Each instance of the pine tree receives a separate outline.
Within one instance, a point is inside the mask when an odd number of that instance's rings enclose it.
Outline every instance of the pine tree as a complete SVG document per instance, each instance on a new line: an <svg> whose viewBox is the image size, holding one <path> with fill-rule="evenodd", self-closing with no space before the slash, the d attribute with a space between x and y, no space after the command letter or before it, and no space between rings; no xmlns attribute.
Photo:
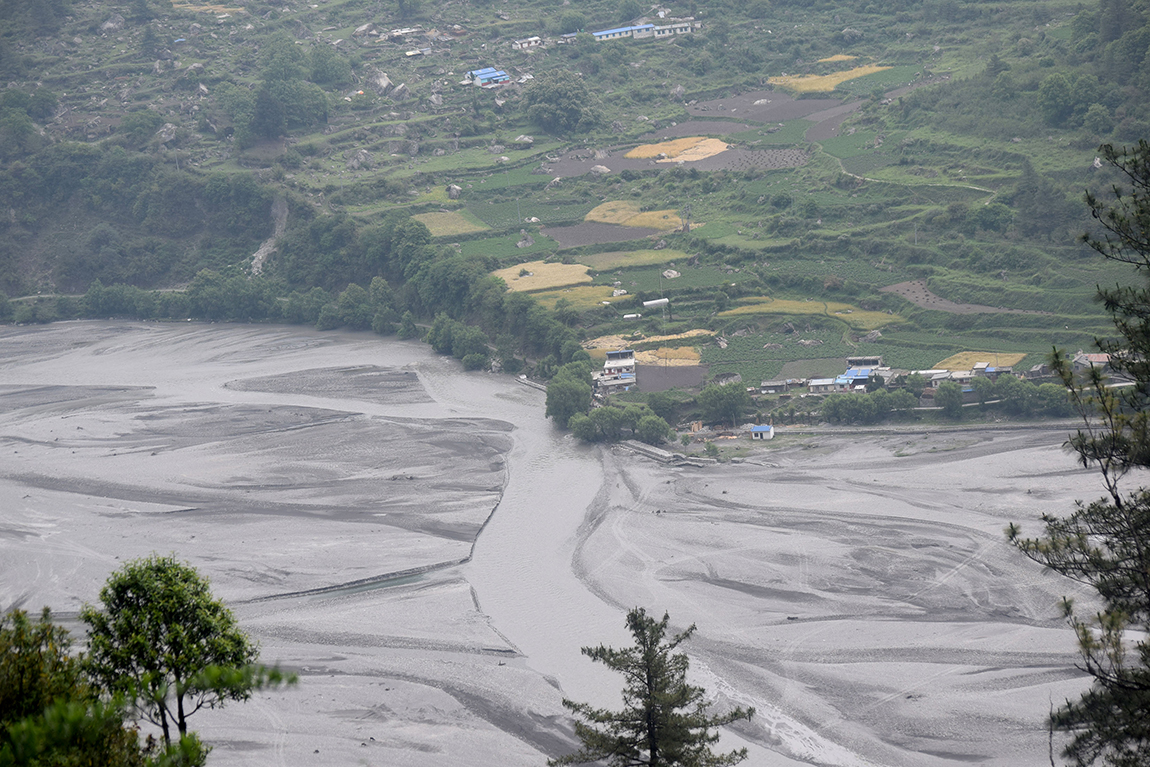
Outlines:
<svg viewBox="0 0 1150 767"><path fill-rule="evenodd" d="M1103 146L1100 154L1121 176L1112 189L1114 200L1105 201L1088 193L1087 202L1104 232L1100 238L1086 236L1085 242L1108 259L1133 265L1142 284L1103 289L1098 292L1118 331L1117 339L1097 341L1100 351L1109 355L1108 369L1092 365L1082 374L1075 374L1070 360L1056 353L1053 363L1077 405L1085 424L1069 441L1083 466L1099 469L1106 495L1064 517L1044 515L1045 532L1042 538L1023 539L1016 524L1008 527L1008 536L1021 551L1050 569L1096 589L1103 609L1094 616L1082 617L1068 598L1063 603L1064 614L1078 636L1083 668L1093 679L1092 687L1078 700L1068 701L1051 715L1051 726L1072 736L1062 754L1074 765L1099 764L1130 767L1150 765L1150 489L1128 489L1132 470L1150 468L1150 144L1143 140L1133 151ZM1111 386L1116 379L1129 385Z"/></svg>
<svg viewBox="0 0 1150 767"><path fill-rule="evenodd" d="M740 720L750 720L755 710L738 708L722 715L712 715L703 688L687 684L688 657L674 650L694 633L695 625L665 640L669 617L666 613L659 622L648 616L643 608L634 608L627 614L627 625L635 640L635 646L620 650L601 645L582 649L583 654L624 675L627 680L623 691L624 709L616 712L565 699L562 704L576 715L575 732L583 746L578 752L550 761L550 765L576 764L602 760L613 767L718 767L737 764L746 757L746 748L719 755L712 753L711 747L720 739L715 728Z"/></svg>

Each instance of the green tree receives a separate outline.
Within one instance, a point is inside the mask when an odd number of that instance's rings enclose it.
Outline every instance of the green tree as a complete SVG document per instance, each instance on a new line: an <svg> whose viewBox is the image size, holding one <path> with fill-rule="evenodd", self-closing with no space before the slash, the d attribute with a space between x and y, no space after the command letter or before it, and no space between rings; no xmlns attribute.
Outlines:
<svg viewBox="0 0 1150 767"><path fill-rule="evenodd" d="M637 18L642 14L642 7L637 0L624 0L619 5L618 15L617 17L619 22L627 22Z"/></svg>
<svg viewBox="0 0 1150 767"><path fill-rule="evenodd" d="M636 428L636 435L639 440L652 445L659 445L671 438L675 432L664 419L654 414L645 415L640 419Z"/></svg>
<svg viewBox="0 0 1150 767"><path fill-rule="evenodd" d="M958 419L962 417L963 392L960 386L952 381L943 381L935 391L935 402L942 410L944 415L949 418Z"/></svg>
<svg viewBox="0 0 1150 767"><path fill-rule="evenodd" d="M676 649L695 632L695 625L671 637L667 638L668 614L659 620L649 617L642 607L628 611L626 623L634 639L634 646L619 650L602 645L582 648L583 654L624 675L623 710L616 712L565 699L562 704L576 715L575 732L582 745L578 752L548 762L551 766L603 761L614 767L673 767L734 765L746 758L746 748L718 755L710 749L720 738L715 728L752 717L755 710L738 708L721 715L711 715L704 689L687 683L688 657Z"/></svg>
<svg viewBox="0 0 1150 767"><path fill-rule="evenodd" d="M558 69L545 72L537 76L524 90L523 99L528 118L550 133L561 135L567 135L588 130L601 122L602 117L598 99L581 77L568 70Z"/></svg>
<svg viewBox="0 0 1150 767"><path fill-rule="evenodd" d="M568 34L577 32L583 29L586 25L586 19L584 15L576 11L569 10L564 12L560 15L558 30L560 34Z"/></svg>
<svg viewBox="0 0 1150 767"><path fill-rule="evenodd" d="M1101 764L1128 767L1150 764L1150 549L1150 492L1144 486L1128 487L1134 471L1150 467L1150 144L1142 140L1134 150L1102 146L1101 155L1120 175L1122 182L1112 187L1113 199L1087 195L1087 202L1103 233L1099 237L1087 236L1084 241L1106 258L1135 267L1138 283L1098 291L1119 333L1116 339L1096 341L1101 351L1109 354L1112 374L1129 379L1136 385L1112 389L1107 372L1093 366L1082 376L1076 375L1066 357L1056 352L1052 363L1082 418L1084 426L1068 441L1083 466L1098 468L1105 496L1088 504L1081 503L1067 516L1043 515L1044 533L1040 538L1023 538L1017 524L1007 528L1008 537L1023 553L1052 570L1095 589L1103 608L1092 616L1082 616L1069 598L1063 600L1063 612L1078 638L1083 668L1093 679L1092 685L1079 699L1067 702L1051 714L1051 727L1071 735L1062 755L1075 765Z"/></svg>
<svg viewBox="0 0 1150 767"><path fill-rule="evenodd" d="M99 689L85 675L81 658L71 653L71 639L67 630L53 623L46 607L38 621L32 621L23 610L14 610L0 618L0 765L103 765L114 767L142 765L144 761L135 730L124 726L122 706L115 702L101 702Z"/></svg>
<svg viewBox="0 0 1150 767"><path fill-rule="evenodd" d="M697 397L697 401L707 419L711 421L729 421L734 427L742 415L752 404L751 397L742 385L736 383L724 385L713 384L705 387Z"/></svg>
<svg viewBox="0 0 1150 767"><path fill-rule="evenodd" d="M590 406L591 398L591 386L585 382L571 378L553 378L547 387L545 416L552 418L557 425L566 428L572 416L578 413L585 413Z"/></svg>
<svg viewBox="0 0 1150 767"><path fill-rule="evenodd" d="M87 667L91 676L107 689L131 702L142 717L161 728L165 745L172 745L174 724L180 740L188 734L187 719L200 709L220 707L230 700L244 701L259 687L292 680L274 669L257 666L258 648L238 626L231 611L210 593L209 584L195 569L170 557L152 556L130 562L111 575L100 593L101 609L85 604L79 616L88 627L89 649Z"/></svg>

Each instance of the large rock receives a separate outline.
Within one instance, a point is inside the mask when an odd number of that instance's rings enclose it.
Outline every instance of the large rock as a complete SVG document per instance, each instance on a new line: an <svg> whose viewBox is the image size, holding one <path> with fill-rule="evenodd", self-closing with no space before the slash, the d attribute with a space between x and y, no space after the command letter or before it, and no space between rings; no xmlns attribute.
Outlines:
<svg viewBox="0 0 1150 767"><path fill-rule="evenodd" d="M177 126L171 123L166 123L157 131L156 135L161 143L164 144L168 143L175 139L178 130Z"/></svg>
<svg viewBox="0 0 1150 767"><path fill-rule="evenodd" d="M534 137L527 135L520 135L515 138L514 143L522 145L533 145L534 141Z"/></svg>
<svg viewBox="0 0 1150 767"><path fill-rule="evenodd" d="M443 97L437 93L430 96L428 100L431 105L437 107L442 106L443 102Z"/></svg>
<svg viewBox="0 0 1150 767"><path fill-rule="evenodd" d="M393 83L385 73L377 71L368 76L367 81L368 86L380 96L384 95L393 88Z"/></svg>
<svg viewBox="0 0 1150 767"><path fill-rule="evenodd" d="M597 176L608 174L612 171L608 167L601 165L595 165L590 169L590 173Z"/></svg>
<svg viewBox="0 0 1150 767"><path fill-rule="evenodd" d="M462 192L462 188L455 184L451 184L446 187L446 191L447 195L450 200L457 200Z"/></svg>
<svg viewBox="0 0 1150 767"><path fill-rule="evenodd" d="M352 170L357 170L361 168L370 168L372 160L370 152L365 149L361 148L351 152L346 162L347 169Z"/></svg>
<svg viewBox="0 0 1150 767"><path fill-rule="evenodd" d="M117 13L115 13L105 21L100 27L100 31L104 33L119 31L124 27L125 21L124 17Z"/></svg>
<svg viewBox="0 0 1150 767"><path fill-rule="evenodd" d="M367 35L374 30L374 25L371 23L366 23L356 28L354 32L353 31L353 36L363 36Z"/></svg>
<svg viewBox="0 0 1150 767"><path fill-rule="evenodd" d="M402 83L397 86L391 91L390 96L393 100L400 101L410 97L410 92L405 83Z"/></svg>
<svg viewBox="0 0 1150 767"><path fill-rule="evenodd" d="M669 95L673 98L677 100L682 98L685 94L685 88L680 84L678 84L671 90Z"/></svg>

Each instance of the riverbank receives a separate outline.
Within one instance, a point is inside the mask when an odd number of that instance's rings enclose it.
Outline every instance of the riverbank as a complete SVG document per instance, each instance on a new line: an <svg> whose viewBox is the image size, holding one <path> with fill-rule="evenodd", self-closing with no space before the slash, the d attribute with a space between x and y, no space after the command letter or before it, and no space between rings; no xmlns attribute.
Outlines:
<svg viewBox="0 0 1150 767"><path fill-rule="evenodd" d="M288 328L148 323L67 323L0 330L0 446L7 458L0 470L0 607L51 605L66 617L95 597L106 575L130 557L173 552L202 570L262 645L264 659L300 670L300 686L194 718L218 765L403 764L536 765L573 747L562 696L617 706L619 681L579 654L582 645L627 643L622 616L631 605L669 611L676 626L699 625L689 648L694 676L724 704L754 704L761 714L726 739L753 749L747 764L1038 765L1047 763L1044 719L1050 703L1080 691L1073 635L1058 619L1057 601L1075 585L1046 575L1007 546L1001 530L1011 520L1029 525L1095 494L1096 481L1060 449L1066 433L1044 428L931 427L929 433L846 431L775 440L744 464L668 467L619 448L581 445L543 419L542 394L502 376L466 372L417 343Z"/></svg>

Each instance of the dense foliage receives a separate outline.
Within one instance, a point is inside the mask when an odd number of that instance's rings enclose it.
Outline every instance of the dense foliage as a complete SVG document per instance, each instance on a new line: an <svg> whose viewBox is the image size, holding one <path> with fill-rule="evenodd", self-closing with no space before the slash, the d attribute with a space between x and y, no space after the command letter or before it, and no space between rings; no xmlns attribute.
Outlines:
<svg viewBox="0 0 1150 767"><path fill-rule="evenodd" d="M1007 533L1024 553L1054 571L1092 587L1103 607L1095 616L1083 616L1067 598L1062 607L1078 638L1083 668L1094 683L1079 699L1068 701L1051 715L1052 726L1071 735L1063 754L1075 765L1099 764L1132 767L1150 761L1150 589L1150 494L1144 486L1130 487L1140 469L1150 467L1150 261L1150 145L1143 140L1134 151L1103 147L1103 157L1122 173L1122 183L1113 186L1113 197L1087 197L1094 216L1102 228L1101 236L1086 238L1092 247L1106 257L1133 266L1140 280L1137 286L1101 289L1100 296L1113 318L1118 337L1099 341L1099 349L1110 356L1108 365L1092 366L1079 376L1065 356L1055 355L1055 366L1073 394L1084 424L1070 442L1083 466L1098 468L1106 496L1080 506L1067 516L1043 515L1045 530L1041 538L1023 538L1016 524Z"/></svg>

